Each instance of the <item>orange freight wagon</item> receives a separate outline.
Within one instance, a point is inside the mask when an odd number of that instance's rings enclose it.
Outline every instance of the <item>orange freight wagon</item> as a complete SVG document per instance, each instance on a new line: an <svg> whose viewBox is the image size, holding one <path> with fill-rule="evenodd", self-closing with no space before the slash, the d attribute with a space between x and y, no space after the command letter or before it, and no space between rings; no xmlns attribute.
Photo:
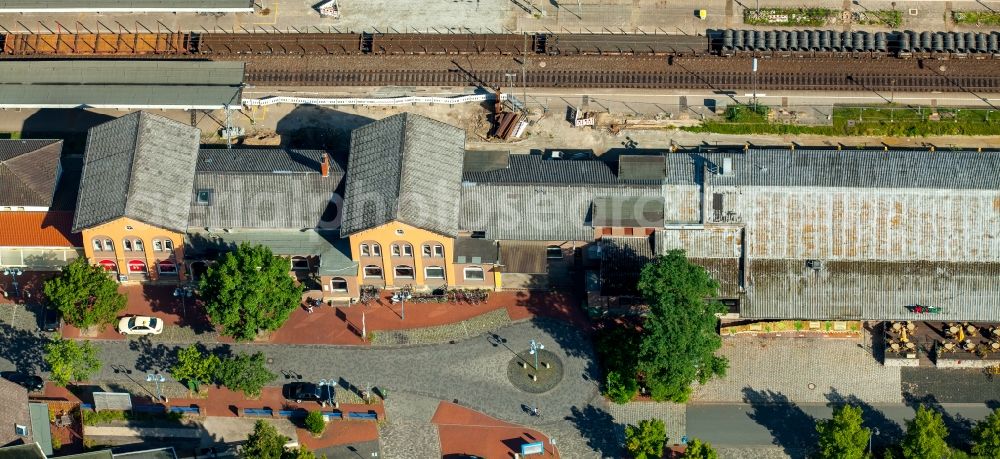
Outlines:
<svg viewBox="0 0 1000 459"><path fill-rule="evenodd" d="M138 34L128 33L118 34L114 33L100 34L6 34L4 41L4 53L10 55L132 55L155 54L187 54L187 35L183 33L152 33Z"/></svg>

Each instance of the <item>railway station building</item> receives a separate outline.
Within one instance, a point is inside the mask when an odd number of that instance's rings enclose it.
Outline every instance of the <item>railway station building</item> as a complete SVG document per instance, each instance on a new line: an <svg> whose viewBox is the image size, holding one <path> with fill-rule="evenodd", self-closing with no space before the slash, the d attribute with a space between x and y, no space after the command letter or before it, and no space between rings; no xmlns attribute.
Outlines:
<svg viewBox="0 0 1000 459"><path fill-rule="evenodd" d="M567 289L584 281L588 307L612 313L641 309L635 286L643 263L672 249L682 249L720 283L719 299L729 306L730 318L745 320L920 320L914 306L938 306L945 321L1000 321L1000 176L1000 151L757 150L668 152L612 158L466 151L463 130L414 114L397 114L354 130L348 152L278 148L211 149L199 147L197 130L149 113L136 112L90 130L71 232L55 246L80 247L89 261L104 266L123 281L196 279L219 255L243 243L262 244L289 259L289 272L325 300L355 300L365 288ZM31 242L3 236L1 257Z"/></svg>

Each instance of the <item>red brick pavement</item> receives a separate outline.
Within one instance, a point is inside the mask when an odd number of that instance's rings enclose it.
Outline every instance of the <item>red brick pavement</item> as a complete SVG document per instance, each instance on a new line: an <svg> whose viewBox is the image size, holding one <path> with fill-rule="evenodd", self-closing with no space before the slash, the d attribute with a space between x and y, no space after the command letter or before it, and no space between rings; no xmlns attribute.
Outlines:
<svg viewBox="0 0 1000 459"><path fill-rule="evenodd" d="M363 328L369 333L381 330L395 330L438 326L463 321L502 308L506 309L514 321L540 317L547 317L565 320L587 329L589 323L575 298L565 294L549 292L504 291L491 293L488 301L479 304L461 303L418 303L410 302L406 304L406 319L402 319L401 305L390 303L389 295L366 306L358 304L348 307L317 306L311 314L304 309L297 309L286 324L271 336L270 342L288 344L320 344L365 345L360 335Z"/></svg>
<svg viewBox="0 0 1000 459"><path fill-rule="evenodd" d="M513 458L515 453L520 453L521 445L526 443L541 442L545 443L545 453L532 458L559 458L558 452L552 448L547 437L535 430L497 420L482 413L447 402L441 402L431 421L438 425L442 457L464 457L470 455L486 458Z"/></svg>
<svg viewBox="0 0 1000 459"><path fill-rule="evenodd" d="M502 308L506 309L511 319L516 321L539 317L548 317L567 321L585 329L589 329L589 322L579 306L579 300L569 293L541 291L502 291L491 293L487 301L479 304L461 303L419 303L411 302L406 305L406 320L401 319L401 308L399 304L391 304L388 293L381 299L366 306L336 307L321 306L308 313L304 307L295 310L284 326L272 334L267 341L280 344L317 344L362 345L366 344L361 335L363 315L366 331L410 329L443 325L463 321ZM188 298L183 302L173 295L175 285L140 284L120 287L120 291L127 296L127 306L122 316L138 315L153 316L163 319L166 327L179 326L191 327L199 331L211 330L212 326L197 298ZM19 277L20 298L0 298L0 302L26 301L25 291L36 301L42 298L42 282L57 274L53 272L28 272ZM118 340L125 338L115 330L116 323L88 334L70 325L63 325L62 336L69 338L80 338ZM1 288L11 290L8 280ZM233 341L223 337L222 342Z"/></svg>

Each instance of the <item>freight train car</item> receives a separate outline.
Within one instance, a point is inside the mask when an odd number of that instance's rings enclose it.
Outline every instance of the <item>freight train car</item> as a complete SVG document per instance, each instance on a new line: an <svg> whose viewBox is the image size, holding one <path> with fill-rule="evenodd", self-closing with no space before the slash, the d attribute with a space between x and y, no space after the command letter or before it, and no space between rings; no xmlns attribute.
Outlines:
<svg viewBox="0 0 1000 459"><path fill-rule="evenodd" d="M292 34L274 33L240 34L218 33L192 33L189 39L189 46L192 53L213 55L254 54L346 55L363 53L361 35L348 33L296 33Z"/></svg>
<svg viewBox="0 0 1000 459"><path fill-rule="evenodd" d="M71 34L13 34L9 33L3 36L3 54L23 56L40 55L136 55L159 54L186 54L188 50L188 34L180 33L144 33Z"/></svg>
<svg viewBox="0 0 1000 459"><path fill-rule="evenodd" d="M705 55L709 53L709 42L707 37L702 35L676 35L656 34L652 35L642 34L633 35L611 34L552 34L544 36L544 53L551 55L671 55L675 56L692 55Z"/></svg>

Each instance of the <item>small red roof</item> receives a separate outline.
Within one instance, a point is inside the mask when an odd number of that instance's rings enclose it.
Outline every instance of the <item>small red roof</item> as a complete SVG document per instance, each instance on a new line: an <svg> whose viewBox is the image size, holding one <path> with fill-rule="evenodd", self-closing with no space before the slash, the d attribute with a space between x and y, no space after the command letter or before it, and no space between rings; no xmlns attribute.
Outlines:
<svg viewBox="0 0 1000 459"><path fill-rule="evenodd" d="M44 212L0 211L0 247L82 247L81 236L71 232L73 217L72 212L62 212L58 211Z"/></svg>

